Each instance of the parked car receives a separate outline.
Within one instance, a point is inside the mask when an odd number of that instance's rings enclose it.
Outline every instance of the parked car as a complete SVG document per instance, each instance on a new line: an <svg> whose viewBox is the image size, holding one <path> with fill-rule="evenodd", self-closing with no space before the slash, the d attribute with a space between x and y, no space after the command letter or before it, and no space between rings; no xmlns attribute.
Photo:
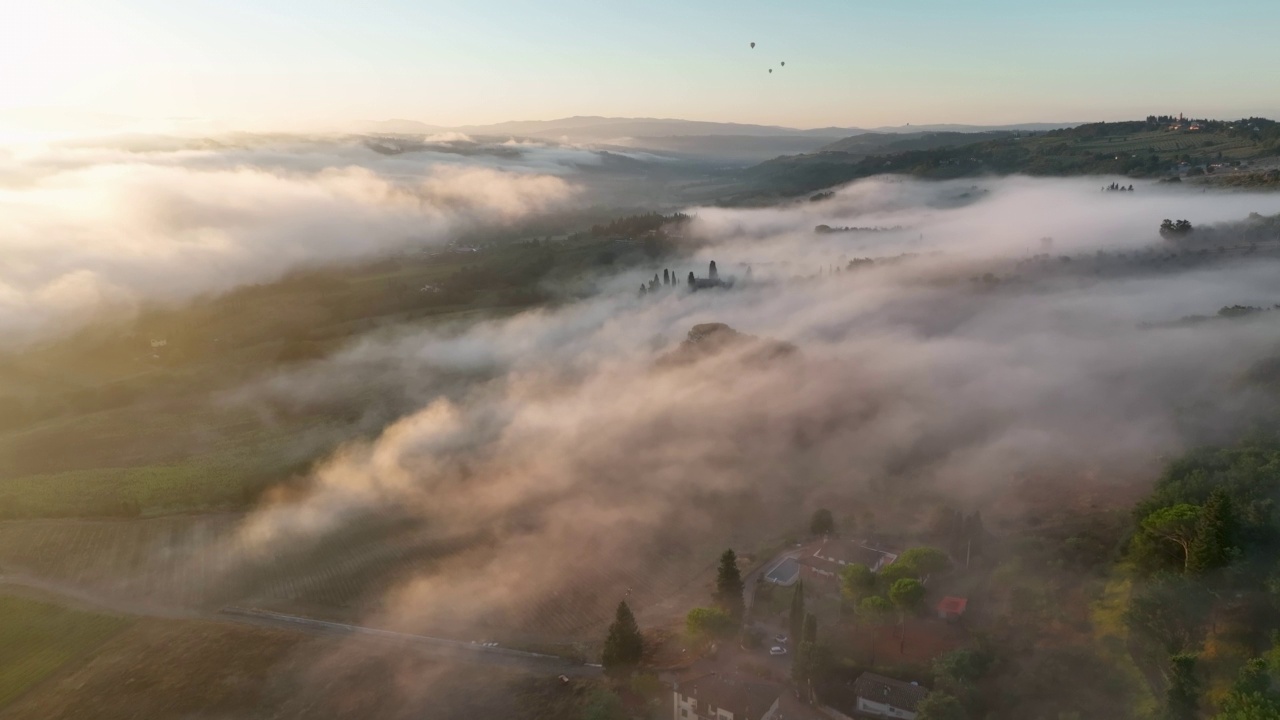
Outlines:
<svg viewBox="0 0 1280 720"><path fill-rule="evenodd" d="M785 647L777 646L771 647L770 654L772 656L779 656L786 655L787 651Z"/></svg>
<svg viewBox="0 0 1280 720"><path fill-rule="evenodd" d="M788 640L788 636L785 634L779 634L774 637L776 643L781 644L785 644Z"/></svg>

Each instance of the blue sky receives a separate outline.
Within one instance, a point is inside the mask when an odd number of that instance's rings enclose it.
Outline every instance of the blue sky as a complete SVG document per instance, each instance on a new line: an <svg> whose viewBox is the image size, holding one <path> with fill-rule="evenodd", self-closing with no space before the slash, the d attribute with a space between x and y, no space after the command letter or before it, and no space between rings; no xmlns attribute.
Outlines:
<svg viewBox="0 0 1280 720"><path fill-rule="evenodd" d="M1280 115L1280 64L1274 58L1280 3L1274 0L1013 2L1004 0L799 1L652 0L648 2L473 0L467 2L224 0L54 0L38 3L0 2L0 109L35 107L156 118L175 116L220 119L241 127L320 128L365 119L408 118L443 125L591 115L677 117L815 127L947 122L986 123L1115 119L1178 111L1199 116Z"/></svg>

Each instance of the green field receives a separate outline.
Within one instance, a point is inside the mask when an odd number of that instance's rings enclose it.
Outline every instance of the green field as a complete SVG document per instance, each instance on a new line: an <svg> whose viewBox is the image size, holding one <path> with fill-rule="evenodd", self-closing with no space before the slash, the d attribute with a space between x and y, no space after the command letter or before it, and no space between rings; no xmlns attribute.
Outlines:
<svg viewBox="0 0 1280 720"><path fill-rule="evenodd" d="M646 264L654 248L614 242L614 236L627 234L610 227L609 233L584 231L557 241L491 241L481 251L407 255L353 268L318 270L196 301L185 307L150 307L130 321L89 327L80 334L0 357L0 518L133 517L242 509L252 504L262 491L303 474L343 442L369 434L407 408L402 397L367 397L314 406L278 405L254 395L255 383L334 353L365 335L396 330L450 327L504 317L578 293L592 268ZM379 404L386 417L366 415L370 404Z"/></svg>
<svg viewBox="0 0 1280 720"><path fill-rule="evenodd" d="M57 606L22 598L0 595L0 709L72 661L84 656L131 623L126 619L65 609Z"/></svg>

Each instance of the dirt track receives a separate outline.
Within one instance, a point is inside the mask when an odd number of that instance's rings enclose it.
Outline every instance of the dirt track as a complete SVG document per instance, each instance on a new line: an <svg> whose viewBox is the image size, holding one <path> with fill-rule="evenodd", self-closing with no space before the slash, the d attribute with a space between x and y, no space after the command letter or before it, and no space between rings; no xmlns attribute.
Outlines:
<svg viewBox="0 0 1280 720"><path fill-rule="evenodd" d="M391 644L436 658L484 665L516 668L534 673L580 677L600 676L602 670L598 666L577 664L563 658L426 636L396 632L350 624L337 623L290 615L239 608L229 608L216 613L200 613L184 609L154 605L138 601L127 602L90 593L75 587L22 575L0 575L0 590L11 590L79 608L131 616L183 620L209 620L290 630L320 636L348 636L364 642Z"/></svg>

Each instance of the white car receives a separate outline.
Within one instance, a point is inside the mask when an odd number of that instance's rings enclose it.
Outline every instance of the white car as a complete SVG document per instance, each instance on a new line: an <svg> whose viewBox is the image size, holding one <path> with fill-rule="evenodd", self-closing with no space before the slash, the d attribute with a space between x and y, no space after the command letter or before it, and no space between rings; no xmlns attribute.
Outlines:
<svg viewBox="0 0 1280 720"><path fill-rule="evenodd" d="M779 656L786 655L787 651L785 647L775 646L770 649L769 655L774 656Z"/></svg>

